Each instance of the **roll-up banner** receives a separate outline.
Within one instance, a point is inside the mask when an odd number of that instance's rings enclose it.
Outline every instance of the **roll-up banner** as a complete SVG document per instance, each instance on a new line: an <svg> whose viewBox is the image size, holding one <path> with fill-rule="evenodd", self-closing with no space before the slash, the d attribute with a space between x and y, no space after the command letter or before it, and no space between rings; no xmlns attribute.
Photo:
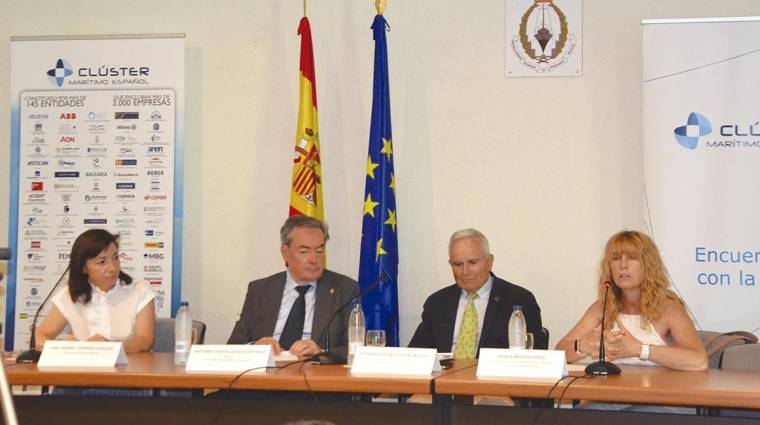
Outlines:
<svg viewBox="0 0 760 425"><path fill-rule="evenodd" d="M683 298L699 329L720 331L743 330L757 332L760 327L760 315L757 307L760 303L760 221L757 216L760 205L760 43L760 18L719 18L694 20L643 20L643 130L644 140L645 216L651 234L658 245L676 291Z"/></svg>
<svg viewBox="0 0 760 425"><path fill-rule="evenodd" d="M119 235L121 268L135 280L147 280L156 294L155 308L158 317L169 317L180 302L184 99L184 34L161 34L131 36L11 37L11 138L9 242L14 254L9 264L6 318L5 349L22 348L28 344L32 319L37 309L67 266L72 243L81 232L90 228L103 228Z"/></svg>

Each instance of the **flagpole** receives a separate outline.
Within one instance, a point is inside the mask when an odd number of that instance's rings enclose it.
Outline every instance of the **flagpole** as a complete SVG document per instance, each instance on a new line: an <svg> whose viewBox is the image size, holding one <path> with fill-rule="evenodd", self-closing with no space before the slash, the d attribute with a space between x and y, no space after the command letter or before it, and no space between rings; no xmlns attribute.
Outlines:
<svg viewBox="0 0 760 425"><path fill-rule="evenodd" d="M375 5L377 12L378 15L383 15L385 9L387 4L387 0L375 0Z"/></svg>
<svg viewBox="0 0 760 425"><path fill-rule="evenodd" d="M303 0L303 16L306 17L307 15L307 0Z"/></svg>

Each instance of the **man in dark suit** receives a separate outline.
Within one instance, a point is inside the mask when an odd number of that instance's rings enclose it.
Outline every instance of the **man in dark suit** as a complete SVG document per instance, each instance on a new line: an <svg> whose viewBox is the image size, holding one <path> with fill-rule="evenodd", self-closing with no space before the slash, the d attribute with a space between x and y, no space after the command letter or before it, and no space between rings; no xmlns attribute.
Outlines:
<svg viewBox="0 0 760 425"><path fill-rule="evenodd" d="M508 322L515 305L521 305L527 322L527 331L534 335L536 348L545 348L549 341L543 341L540 309L532 292L496 277L492 272L493 259L486 236L474 229L465 229L456 232L451 236L449 244L449 261L456 283L432 294L426 301L423 308L422 320L410 342L409 347L435 348L440 352L453 352L456 358L475 358L480 348L508 348Z"/></svg>
<svg viewBox="0 0 760 425"><path fill-rule="evenodd" d="M227 344L271 344L276 355L286 350L302 359L318 354L327 346L327 328L329 324L329 347L331 352L345 356L347 349L347 325L350 309L345 309L329 323L331 317L337 310L359 294L357 282L349 277L324 269L325 244L329 237L327 226L319 220L304 216L292 216L287 219L281 229L281 251L287 270L268 277L250 282L242 310Z"/></svg>

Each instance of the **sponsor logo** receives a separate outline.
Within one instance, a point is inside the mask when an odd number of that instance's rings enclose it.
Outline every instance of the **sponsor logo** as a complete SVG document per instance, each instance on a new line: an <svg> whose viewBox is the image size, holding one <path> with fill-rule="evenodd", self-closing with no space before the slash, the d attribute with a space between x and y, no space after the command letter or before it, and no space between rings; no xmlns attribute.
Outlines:
<svg viewBox="0 0 760 425"><path fill-rule="evenodd" d="M708 135L712 133L712 127L710 121L703 115L693 111L688 117L686 125L678 127L674 129L674 135L677 142L684 148L692 150L696 149L700 137Z"/></svg>
<svg viewBox="0 0 760 425"><path fill-rule="evenodd" d="M121 147L119 151L120 154L124 155L133 154L134 152L134 148L125 147Z"/></svg>
<svg viewBox="0 0 760 425"><path fill-rule="evenodd" d="M87 151L89 154L103 154L103 155L107 153L107 148L105 147L89 147L88 146Z"/></svg>
<svg viewBox="0 0 760 425"><path fill-rule="evenodd" d="M45 202L45 193L30 193L28 197L28 201L31 202L41 202L39 203Z"/></svg>
<svg viewBox="0 0 760 425"><path fill-rule="evenodd" d="M118 143L131 142L135 142L136 140L135 138L131 136L117 135L116 137L115 135L114 141Z"/></svg>
<svg viewBox="0 0 760 425"><path fill-rule="evenodd" d="M147 152L150 154L163 154L164 152L164 148L161 146L150 146L147 148Z"/></svg>
<svg viewBox="0 0 760 425"><path fill-rule="evenodd" d="M34 262L38 262L42 260L43 258L43 256L37 253L27 253L27 259L30 261Z"/></svg>
<svg viewBox="0 0 760 425"><path fill-rule="evenodd" d="M145 214L152 215L163 214L167 211L165 206L144 206L143 210Z"/></svg>
<svg viewBox="0 0 760 425"><path fill-rule="evenodd" d="M149 249L159 249L164 247L164 243L162 242L145 242L144 244L144 248Z"/></svg>
<svg viewBox="0 0 760 425"><path fill-rule="evenodd" d="M164 171L162 170L148 170L146 173L146 175L151 176L162 176L164 175Z"/></svg>
<svg viewBox="0 0 760 425"><path fill-rule="evenodd" d="M120 252L119 253L119 260L121 261L125 261L130 262L134 260L134 258L132 257L127 253L123 251L122 251Z"/></svg>
<svg viewBox="0 0 760 425"><path fill-rule="evenodd" d="M32 113L34 114L29 114L28 117L29 120L45 120L49 118L48 114L36 114Z"/></svg>
<svg viewBox="0 0 760 425"><path fill-rule="evenodd" d="M163 280L155 278L157 279L153 279L149 280L149 284L152 285L158 285L158 286L162 285L162 281Z"/></svg>
<svg viewBox="0 0 760 425"><path fill-rule="evenodd" d="M33 249L41 249L42 245L42 242L40 241L30 241L30 248Z"/></svg>
<svg viewBox="0 0 760 425"><path fill-rule="evenodd" d="M116 189L122 190L127 189L135 189L136 185L135 183L130 183L132 182L127 183L121 182L117 182L116 185Z"/></svg>
<svg viewBox="0 0 760 425"><path fill-rule="evenodd" d="M31 288L30 290L30 294L33 296L39 295L38 294L39 291L38 288Z"/></svg>
<svg viewBox="0 0 760 425"><path fill-rule="evenodd" d="M39 122L35 122L37 123L34 123L34 128L33 132L35 133L39 133L43 132L43 124Z"/></svg>
<svg viewBox="0 0 760 425"><path fill-rule="evenodd" d="M28 266L24 266L24 271L27 273L40 273L44 272L47 266L45 265L26 265Z"/></svg>
<svg viewBox="0 0 760 425"><path fill-rule="evenodd" d="M114 115L115 120L116 119L139 119L139 112L132 112L116 111Z"/></svg>
<svg viewBox="0 0 760 425"><path fill-rule="evenodd" d="M54 185L54 189L57 190L64 190L68 189L72 190L77 189L78 186L72 183L55 183Z"/></svg>
<svg viewBox="0 0 760 425"><path fill-rule="evenodd" d="M58 162L58 166L62 168L72 168L76 166L76 162L74 161L59 159Z"/></svg>
<svg viewBox="0 0 760 425"><path fill-rule="evenodd" d="M48 166L49 162L50 161L44 160L31 160L27 162L27 166Z"/></svg>
<svg viewBox="0 0 760 425"><path fill-rule="evenodd" d="M115 221L115 225L118 226L126 227L130 227L134 226L135 222L135 218L116 218Z"/></svg>
<svg viewBox="0 0 760 425"><path fill-rule="evenodd" d="M66 78L70 77L73 73L73 70L71 66L65 59L59 58L55 64L54 68L47 70L46 74L50 82L54 85L58 87L62 87Z"/></svg>
<svg viewBox="0 0 760 425"><path fill-rule="evenodd" d="M148 159L148 166L151 167L163 167L164 165L164 161L162 158L158 157L153 157Z"/></svg>
<svg viewBox="0 0 760 425"><path fill-rule="evenodd" d="M92 111L88 113L88 119L91 120L106 120L107 118L107 114L102 112L96 112Z"/></svg>
<svg viewBox="0 0 760 425"><path fill-rule="evenodd" d="M59 124L58 129L58 133L65 134L76 134L77 132L77 126L73 124L63 123L65 124ZM76 140L71 140L72 142Z"/></svg>
<svg viewBox="0 0 760 425"><path fill-rule="evenodd" d="M147 201L160 201L165 200L167 199L167 195L148 194L144 196L144 200Z"/></svg>
<svg viewBox="0 0 760 425"><path fill-rule="evenodd" d="M139 177L139 173L133 172L115 172L114 175L114 177L120 178L124 178Z"/></svg>
<svg viewBox="0 0 760 425"><path fill-rule="evenodd" d="M60 146L56 148L56 153L61 156L76 155L79 153L80 148L77 146L64 146L60 147Z"/></svg>
<svg viewBox="0 0 760 425"><path fill-rule="evenodd" d="M58 260L69 260L70 256L70 253L67 253L63 252L58 254Z"/></svg>
<svg viewBox="0 0 760 425"><path fill-rule="evenodd" d="M122 201L133 200L135 199L135 195L133 194L117 194L116 197L116 199Z"/></svg>
<svg viewBox="0 0 760 425"><path fill-rule="evenodd" d="M91 134L101 134L105 132L106 128L104 124L93 124L89 125L88 130ZM94 143L98 143L99 141L96 136L96 142Z"/></svg>
<svg viewBox="0 0 760 425"><path fill-rule="evenodd" d="M165 258L165 254L163 253L144 253L143 256L145 260L164 260Z"/></svg>
<svg viewBox="0 0 760 425"><path fill-rule="evenodd" d="M89 172L85 172L85 176L88 177L107 177L108 173L104 171L91 171L93 172L87 171Z"/></svg>
<svg viewBox="0 0 760 425"><path fill-rule="evenodd" d="M161 141L162 139L162 137L161 136L157 134L152 134L150 138L151 142L157 143Z"/></svg>
<svg viewBox="0 0 760 425"><path fill-rule="evenodd" d="M107 219L103 218L91 218L87 219L84 219L83 222L86 225L103 225L107 224Z"/></svg>
<svg viewBox="0 0 760 425"><path fill-rule="evenodd" d="M135 159L116 159L115 161L115 165L118 166L137 166L137 160Z"/></svg>
<svg viewBox="0 0 760 425"><path fill-rule="evenodd" d="M59 117L60 120L75 120L77 117L75 112L63 112L65 113L61 113Z"/></svg>
<svg viewBox="0 0 760 425"><path fill-rule="evenodd" d="M116 129L118 130L133 131L137 129L137 125L135 124L128 124L130 125L122 124L117 124Z"/></svg>
<svg viewBox="0 0 760 425"><path fill-rule="evenodd" d="M36 182L32 182L31 185L31 190L34 191L40 191L44 190L44 182L40 182L38 181Z"/></svg>
<svg viewBox="0 0 760 425"><path fill-rule="evenodd" d="M57 178L78 178L80 173L77 171L60 171L54 173L54 177Z"/></svg>
<svg viewBox="0 0 760 425"><path fill-rule="evenodd" d="M153 123L152 128L154 131L158 131L160 128L160 124L158 123Z"/></svg>
<svg viewBox="0 0 760 425"><path fill-rule="evenodd" d="M144 265L143 272L146 273L163 273L163 269L162 265L158 264L154 265Z"/></svg>
<svg viewBox="0 0 760 425"><path fill-rule="evenodd" d="M162 118L161 112L159 111L153 111L150 116L151 120L161 120Z"/></svg>
<svg viewBox="0 0 760 425"><path fill-rule="evenodd" d="M150 183L150 190L153 191L161 191L161 186L160 181L154 180L153 179Z"/></svg>
<svg viewBox="0 0 760 425"><path fill-rule="evenodd" d="M103 202L107 201L107 195L103 194L86 194L84 198L86 202Z"/></svg>
<svg viewBox="0 0 760 425"><path fill-rule="evenodd" d="M46 141L46 139L42 137L36 136L32 139L31 143L34 144L44 144Z"/></svg>

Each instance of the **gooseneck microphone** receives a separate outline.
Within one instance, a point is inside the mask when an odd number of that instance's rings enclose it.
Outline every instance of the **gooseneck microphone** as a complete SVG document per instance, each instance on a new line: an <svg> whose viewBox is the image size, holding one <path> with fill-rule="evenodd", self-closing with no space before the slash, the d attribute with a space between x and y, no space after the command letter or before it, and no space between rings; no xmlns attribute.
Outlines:
<svg viewBox="0 0 760 425"><path fill-rule="evenodd" d="M330 351L330 336L329 329L336 316L355 301L373 290L388 278L388 274L386 272L382 272L376 280L359 292L359 294L349 300L332 313L322 334L326 336L325 343L325 347L322 352L315 355L311 360L313 364L325 365L336 364L346 364L347 360L346 357ZM322 335L320 335L320 340Z"/></svg>
<svg viewBox="0 0 760 425"><path fill-rule="evenodd" d="M604 333L605 325L604 321L605 319L608 294L611 285L609 281L604 282L605 290L603 312L601 322L600 342L599 351L599 360L588 365L585 369L586 374L601 376L614 375L618 375L621 373L621 369L616 365L614 363L605 361Z"/></svg>
<svg viewBox="0 0 760 425"><path fill-rule="evenodd" d="M16 359L16 363L37 363L41 355L41 351L36 351L36 324L40 313L52 295L70 270L70 264L59 278L39 307L36 312L32 323L31 330L30 345L29 350L21 353Z"/></svg>

